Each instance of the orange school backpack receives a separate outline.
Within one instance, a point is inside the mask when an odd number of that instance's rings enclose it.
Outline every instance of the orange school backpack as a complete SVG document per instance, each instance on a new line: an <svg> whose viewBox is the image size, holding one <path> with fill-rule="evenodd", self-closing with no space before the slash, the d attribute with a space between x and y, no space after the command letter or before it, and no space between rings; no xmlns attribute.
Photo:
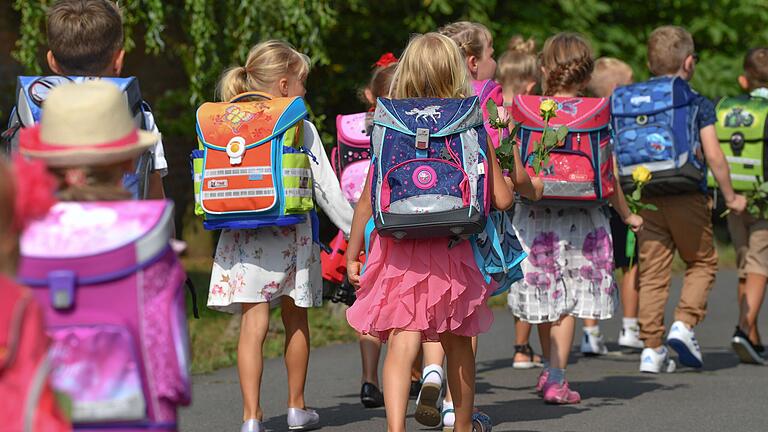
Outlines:
<svg viewBox="0 0 768 432"><path fill-rule="evenodd" d="M274 98L266 93L249 92L238 95L230 101L205 103L197 110L197 133L199 149L192 152L192 160L197 214L203 216L205 229L240 229L292 225L305 221L314 208L312 177L310 162L314 157L304 145L304 120L308 113L303 99L299 97L286 97Z"/></svg>

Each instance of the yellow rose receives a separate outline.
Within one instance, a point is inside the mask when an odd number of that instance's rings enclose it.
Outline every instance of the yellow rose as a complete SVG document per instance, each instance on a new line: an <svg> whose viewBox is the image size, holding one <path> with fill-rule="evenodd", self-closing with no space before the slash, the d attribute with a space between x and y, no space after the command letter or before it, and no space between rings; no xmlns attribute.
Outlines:
<svg viewBox="0 0 768 432"><path fill-rule="evenodd" d="M647 168L643 166L638 166L632 173L632 177L634 181L638 184L642 185L648 183L652 178L652 174Z"/></svg>
<svg viewBox="0 0 768 432"><path fill-rule="evenodd" d="M545 99L540 104L540 113L542 117L555 117L555 113L557 109L557 104L554 100L550 99Z"/></svg>

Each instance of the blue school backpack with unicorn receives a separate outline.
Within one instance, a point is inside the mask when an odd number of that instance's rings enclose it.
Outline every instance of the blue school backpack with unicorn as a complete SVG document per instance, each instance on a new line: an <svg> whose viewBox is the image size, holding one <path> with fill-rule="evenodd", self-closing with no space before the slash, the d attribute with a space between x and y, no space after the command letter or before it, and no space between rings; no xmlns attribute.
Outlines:
<svg viewBox="0 0 768 432"><path fill-rule="evenodd" d="M644 166L651 171L653 178L644 188L644 194L651 196L688 193L705 189L706 169L703 159L699 132L696 120L699 110L694 102L698 96L681 77L661 77L615 89L611 101L611 107L615 145L621 183L625 192L633 189L632 173L638 166Z"/></svg>
<svg viewBox="0 0 768 432"><path fill-rule="evenodd" d="M483 231L490 208L487 149L488 141L478 97L472 97L465 99L441 99L421 98L397 100L378 98L371 136L372 161L371 194L374 224L379 236L412 239L442 237L466 237Z"/></svg>

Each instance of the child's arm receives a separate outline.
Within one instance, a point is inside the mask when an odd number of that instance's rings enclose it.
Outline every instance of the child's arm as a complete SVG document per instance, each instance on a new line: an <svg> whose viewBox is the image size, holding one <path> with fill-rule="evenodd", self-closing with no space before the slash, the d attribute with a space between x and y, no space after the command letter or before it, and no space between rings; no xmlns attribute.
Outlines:
<svg viewBox="0 0 768 432"><path fill-rule="evenodd" d="M700 135L702 144L702 148L706 161L722 192L727 207L731 210L737 213L743 212L746 206L746 198L742 195L736 194L732 186L729 169L726 158L721 149L714 125L708 125L700 130Z"/></svg>
<svg viewBox="0 0 768 432"><path fill-rule="evenodd" d="M163 181L161 173L157 171L154 171L149 174L148 181L148 199L153 200L162 200L166 198L164 191Z"/></svg>
<svg viewBox="0 0 768 432"><path fill-rule="evenodd" d="M609 197L609 202L619 215L624 223L629 226L632 231L637 232L641 230L644 222L642 217L631 212L626 202L624 194L619 183L618 168L616 159L614 157L614 193Z"/></svg>
<svg viewBox="0 0 768 432"><path fill-rule="evenodd" d="M488 148L489 164L489 168L491 172L490 193L494 207L500 210L505 210L511 207L514 202L514 195L511 188L507 183L508 179L504 177L501 168L496 158L494 146L489 142Z"/></svg>
<svg viewBox="0 0 768 432"><path fill-rule="evenodd" d="M372 215L372 211L370 193L370 175L367 176L365 185L363 191L355 208L349 240L346 251L347 269L347 273L349 281L354 287L359 288L360 274L362 267L360 260L360 255L364 245L364 240L365 226Z"/></svg>
<svg viewBox="0 0 768 432"><path fill-rule="evenodd" d="M513 146L514 156L514 163L513 182L518 193L530 200L536 201L540 200L543 194L543 190L544 186L542 181L539 176L531 178L523 166L518 145L514 142Z"/></svg>

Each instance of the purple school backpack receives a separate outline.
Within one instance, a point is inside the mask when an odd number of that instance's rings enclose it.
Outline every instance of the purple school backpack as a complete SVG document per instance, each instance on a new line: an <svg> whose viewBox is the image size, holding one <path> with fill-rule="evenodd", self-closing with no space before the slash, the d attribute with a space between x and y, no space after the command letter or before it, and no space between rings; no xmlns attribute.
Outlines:
<svg viewBox="0 0 768 432"><path fill-rule="evenodd" d="M422 98L398 100L379 98L374 117L371 145L373 151L371 194L375 228L380 235L398 238L454 237L475 234L483 231L490 204L487 175L489 168L486 156L488 143L478 96L465 99L438 99Z"/></svg>
<svg viewBox="0 0 768 432"><path fill-rule="evenodd" d="M173 210L172 204L164 201L122 202L60 203L54 206L45 219L35 222L24 232L21 244L22 257L19 274L20 280L32 288L33 294L44 310L47 332L52 341L50 360L53 388L70 398L72 419L75 428L102 431L177 430L177 406L189 404L190 398L188 343L183 284L187 276L169 243Z"/></svg>

